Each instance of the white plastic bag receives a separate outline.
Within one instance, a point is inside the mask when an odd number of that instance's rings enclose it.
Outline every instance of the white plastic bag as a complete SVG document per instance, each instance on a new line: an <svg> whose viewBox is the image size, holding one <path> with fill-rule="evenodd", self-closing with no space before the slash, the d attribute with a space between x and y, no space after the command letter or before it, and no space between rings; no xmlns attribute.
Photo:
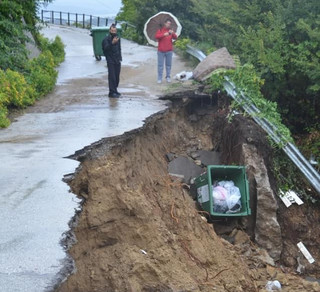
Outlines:
<svg viewBox="0 0 320 292"><path fill-rule="evenodd" d="M241 194L239 188L235 186L234 186L229 189L229 197L227 198L228 212L229 213L236 213L240 211L241 209Z"/></svg>
<svg viewBox="0 0 320 292"><path fill-rule="evenodd" d="M189 80L193 78L193 72L192 72L183 71L175 75L174 79L181 81L185 81Z"/></svg>
<svg viewBox="0 0 320 292"><path fill-rule="evenodd" d="M212 196L213 194L213 208L214 212L221 213L236 213L240 211L241 209L241 194L239 188L235 186L233 181L221 181L216 183L216 186L213 187Z"/></svg>
<svg viewBox="0 0 320 292"><path fill-rule="evenodd" d="M275 280L276 281L268 281L265 288L266 288L267 291L280 291L281 289L281 285L279 281Z"/></svg>
<svg viewBox="0 0 320 292"><path fill-rule="evenodd" d="M215 186L212 191L213 201L213 211L219 213L224 213L228 211L228 206L226 201L227 195L227 190L220 186Z"/></svg>

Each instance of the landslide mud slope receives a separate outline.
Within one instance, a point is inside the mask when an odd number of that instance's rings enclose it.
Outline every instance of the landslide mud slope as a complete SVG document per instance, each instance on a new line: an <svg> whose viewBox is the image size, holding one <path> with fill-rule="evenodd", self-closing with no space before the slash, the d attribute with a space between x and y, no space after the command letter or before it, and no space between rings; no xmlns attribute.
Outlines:
<svg viewBox="0 0 320 292"><path fill-rule="evenodd" d="M119 137L104 139L76 153L74 157L82 162L74 179L70 182L71 190L83 198L82 212L74 229L77 241L69 251L75 262L76 270L56 291L62 292L81 291L118 292L129 291L133 292L146 291L261 291L268 279L273 279L277 274L285 284L284 291L319 291L317 284L308 283L290 274L285 275L279 270L269 267L263 263L247 261L242 255L244 251L219 237L214 231L213 227L201 218L192 199L179 182L175 182L168 176L166 154L170 152L181 154L186 153L191 149L203 149L210 150L214 148L213 127L216 116L216 108L208 106L204 108L195 102L187 105L175 106L148 119L145 125L140 129L126 133ZM255 245L249 249L257 251Z"/></svg>

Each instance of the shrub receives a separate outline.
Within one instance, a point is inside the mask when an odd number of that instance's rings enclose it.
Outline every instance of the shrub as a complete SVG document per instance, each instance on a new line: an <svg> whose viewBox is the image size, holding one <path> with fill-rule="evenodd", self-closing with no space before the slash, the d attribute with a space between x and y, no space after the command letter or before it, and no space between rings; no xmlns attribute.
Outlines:
<svg viewBox="0 0 320 292"><path fill-rule="evenodd" d="M54 88L58 73L55 69L54 59L50 51L45 51L38 56L40 57L30 60L28 67L29 72L26 78L28 83L34 87L36 94L36 98L38 99L48 93Z"/></svg>
<svg viewBox="0 0 320 292"><path fill-rule="evenodd" d="M9 83L7 79L7 77L5 71L1 70L0 71L0 107L6 107L10 104L9 95L5 93L9 90Z"/></svg>
<svg viewBox="0 0 320 292"><path fill-rule="evenodd" d="M9 84L7 92L9 99L9 106L20 108L33 104L35 100L35 91L33 87L31 85L27 84L26 80L22 74L12 70L8 69L6 73L7 80Z"/></svg>
<svg viewBox="0 0 320 292"><path fill-rule="evenodd" d="M188 43L189 45L191 41L189 38L178 38L175 42L175 48L176 48L182 51L186 51Z"/></svg>
<svg viewBox="0 0 320 292"><path fill-rule="evenodd" d="M140 44L145 44L146 42L146 41L145 37L140 34L138 30L134 27L128 26L125 25L127 24L122 24L122 30L121 37L126 39L131 40Z"/></svg>
<svg viewBox="0 0 320 292"><path fill-rule="evenodd" d="M271 123L276 126L276 132L283 136L284 140L279 142L281 143L277 146L283 147L287 142L293 142L290 131L287 127L283 124L281 116L276 102L272 102L266 99L261 92L261 88L264 84L264 80L260 78L257 74L253 65L249 64L245 64L244 66L239 66L234 70L222 70L212 75L209 81L212 88L212 90L223 90L224 76L228 76L238 89L238 90L243 92L252 104L253 104L260 110L259 117L267 119ZM233 106L237 108L242 105L233 102Z"/></svg>
<svg viewBox="0 0 320 292"><path fill-rule="evenodd" d="M60 37L56 37L53 43L41 36L39 39L40 45L42 52L38 57L31 60L27 60L21 73L10 69L4 70L0 70L0 127L6 127L11 123L7 117L9 108L23 108L33 104L37 98L38 99L52 91L55 85L58 73L54 68L63 61L65 56L63 44Z"/></svg>
<svg viewBox="0 0 320 292"><path fill-rule="evenodd" d="M6 71L0 70L0 127L6 127L11 123L7 117L8 112L8 108L22 108L29 105L33 104L35 99L35 90L31 85L27 83L24 77L21 73L7 69Z"/></svg>
<svg viewBox="0 0 320 292"><path fill-rule="evenodd" d="M65 58L65 52L64 47L65 47L60 37L58 36L56 36L53 42L51 42L46 38L41 35L37 38L39 39L40 47L42 52L49 51L52 53L54 61L54 63L56 66L63 62Z"/></svg>
<svg viewBox="0 0 320 292"><path fill-rule="evenodd" d="M7 117L8 111L6 107L2 105L0 105L0 127L3 128L8 127L10 125L10 121Z"/></svg>

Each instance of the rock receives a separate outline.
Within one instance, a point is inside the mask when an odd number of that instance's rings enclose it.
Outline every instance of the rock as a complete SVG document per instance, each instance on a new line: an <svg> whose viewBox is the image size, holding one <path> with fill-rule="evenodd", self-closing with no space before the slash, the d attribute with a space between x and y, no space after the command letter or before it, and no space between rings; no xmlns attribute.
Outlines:
<svg viewBox="0 0 320 292"><path fill-rule="evenodd" d="M173 153L167 153L166 156L167 161L170 162L176 157Z"/></svg>
<svg viewBox="0 0 320 292"><path fill-rule="evenodd" d="M170 177L171 177L172 181L177 182L184 182L184 175L169 173Z"/></svg>
<svg viewBox="0 0 320 292"><path fill-rule="evenodd" d="M184 176L184 180L182 180L186 183L189 183L191 179L200 175L203 171L203 169L197 165L190 159L189 158L180 156L176 158L169 163L168 168L169 173L174 174L182 175Z"/></svg>
<svg viewBox="0 0 320 292"><path fill-rule="evenodd" d="M283 247L283 251L281 255L281 260L283 264L287 267L296 267L298 266L297 262L297 258L298 252L296 245L291 245L289 242L285 241L284 240Z"/></svg>
<svg viewBox="0 0 320 292"><path fill-rule="evenodd" d="M191 114L189 117L189 121L193 122L197 122L198 120L198 118L196 114Z"/></svg>
<svg viewBox="0 0 320 292"><path fill-rule="evenodd" d="M241 292L244 290L242 288L232 284L226 283L225 286L226 291Z"/></svg>
<svg viewBox="0 0 320 292"><path fill-rule="evenodd" d="M228 221L221 220L221 222L217 221L218 222L214 222L213 226L215 231L218 235L227 234L229 234L237 227L238 223L236 218L229 218Z"/></svg>
<svg viewBox="0 0 320 292"><path fill-rule="evenodd" d="M315 290L314 288L318 289L320 288L318 283L314 282L312 282L314 283L305 281L304 280L303 285L307 292L308 291L318 291L320 290Z"/></svg>
<svg viewBox="0 0 320 292"><path fill-rule="evenodd" d="M210 77L212 72L217 69L220 68L231 69L235 69L236 67L235 63L232 57L229 53L227 49L224 47L218 50L217 50L209 55L201 62L196 67L193 72L194 79L198 81L203 81Z"/></svg>
<svg viewBox="0 0 320 292"><path fill-rule="evenodd" d="M257 149L254 145L242 144L242 153L244 161L244 164L249 166L247 172L250 179L253 185L256 185L256 198L257 202L256 211L255 241L262 247L267 250L270 256L275 260L279 260L282 249L282 241L280 225L277 220L277 211L278 207L274 192L271 187L267 173L268 173L263 157L258 153Z"/></svg>
<svg viewBox="0 0 320 292"><path fill-rule="evenodd" d="M319 292L320 290L320 284L318 282L314 282L313 281L312 286L313 291L315 291Z"/></svg>
<svg viewBox="0 0 320 292"><path fill-rule="evenodd" d="M243 244L251 242L250 241L250 240L247 234L244 232L240 230L238 230L235 235L234 238L234 243L235 245L239 245Z"/></svg>
<svg viewBox="0 0 320 292"><path fill-rule="evenodd" d="M62 179L62 181L68 184L69 183L74 179L75 175L75 173L68 173L70 174L65 174Z"/></svg>
<svg viewBox="0 0 320 292"><path fill-rule="evenodd" d="M224 122L218 126L223 128L221 136L222 138L220 147L221 151L221 156L224 163L229 164L234 163L240 165L246 165L246 170L249 183L250 205L253 214L247 218L246 222L245 229L260 247L264 248L274 260L279 260L283 246L281 230L280 226L277 220L277 214L278 206L275 193L273 191L268 175L268 170L266 164L268 156L271 151L264 132L251 120L247 120L243 117L238 115L233 118L231 123ZM246 137L250 137L256 142L248 144ZM231 149L229 145L234 145ZM214 131L219 129L212 128Z"/></svg>
<svg viewBox="0 0 320 292"><path fill-rule="evenodd" d="M191 158L195 159L194 160L198 159L200 155L199 154L197 150L196 152L193 152L190 154Z"/></svg>
<svg viewBox="0 0 320 292"><path fill-rule="evenodd" d="M278 273L278 272L277 268L276 268L272 266L268 266L266 268L267 274L268 274L270 279L272 279L276 277Z"/></svg>
<svg viewBox="0 0 320 292"><path fill-rule="evenodd" d="M29 31L24 31L25 36L29 39L26 43L26 47L28 54L28 58L31 59L35 58L39 56L41 52L38 47L37 48L36 42L31 32ZM23 23L26 24L24 18L22 18Z"/></svg>
<svg viewBox="0 0 320 292"><path fill-rule="evenodd" d="M213 151L199 150L198 153L199 154L198 159L201 160L202 164L206 166L211 165L219 165L220 163L220 153L218 152Z"/></svg>
<svg viewBox="0 0 320 292"><path fill-rule="evenodd" d="M202 162L201 160L196 160L194 161L196 165L201 166Z"/></svg>
<svg viewBox="0 0 320 292"><path fill-rule="evenodd" d="M277 280L284 286L288 286L290 284L290 280L288 278L286 274L281 273L277 273L276 280Z"/></svg>
<svg viewBox="0 0 320 292"><path fill-rule="evenodd" d="M266 250L262 249L259 251L259 255L257 256L257 260L258 259L264 263L270 266L275 266L275 262L274 261L267 252Z"/></svg>
<svg viewBox="0 0 320 292"><path fill-rule="evenodd" d="M200 216L203 221L207 223L207 218L203 216Z"/></svg>

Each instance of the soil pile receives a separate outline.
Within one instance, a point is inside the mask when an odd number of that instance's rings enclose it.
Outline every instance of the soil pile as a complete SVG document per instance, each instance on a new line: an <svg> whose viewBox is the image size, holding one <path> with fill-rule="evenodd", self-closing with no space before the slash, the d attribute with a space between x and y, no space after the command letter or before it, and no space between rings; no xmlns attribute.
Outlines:
<svg viewBox="0 0 320 292"><path fill-rule="evenodd" d="M185 189L185 185L173 179L168 175L166 153L174 153L186 156L196 149L211 150L215 148L214 130L213 126L217 115L221 115L216 107L195 101L174 106L164 112L151 116L142 128L125 134L119 137L104 139L76 153L73 158L82 161L74 179L70 181L71 190L84 199L81 213L74 229L77 242L69 251L75 261L76 271L56 290L61 292L80 291L113 291L227 291L231 292L242 291L262 291L268 280L278 279L283 285L283 291L320 291L318 284L307 282L285 271L271 267L273 263L265 251L252 244L246 233L237 232L232 235L235 240L232 244L217 235L212 227L196 208L196 204Z"/></svg>

